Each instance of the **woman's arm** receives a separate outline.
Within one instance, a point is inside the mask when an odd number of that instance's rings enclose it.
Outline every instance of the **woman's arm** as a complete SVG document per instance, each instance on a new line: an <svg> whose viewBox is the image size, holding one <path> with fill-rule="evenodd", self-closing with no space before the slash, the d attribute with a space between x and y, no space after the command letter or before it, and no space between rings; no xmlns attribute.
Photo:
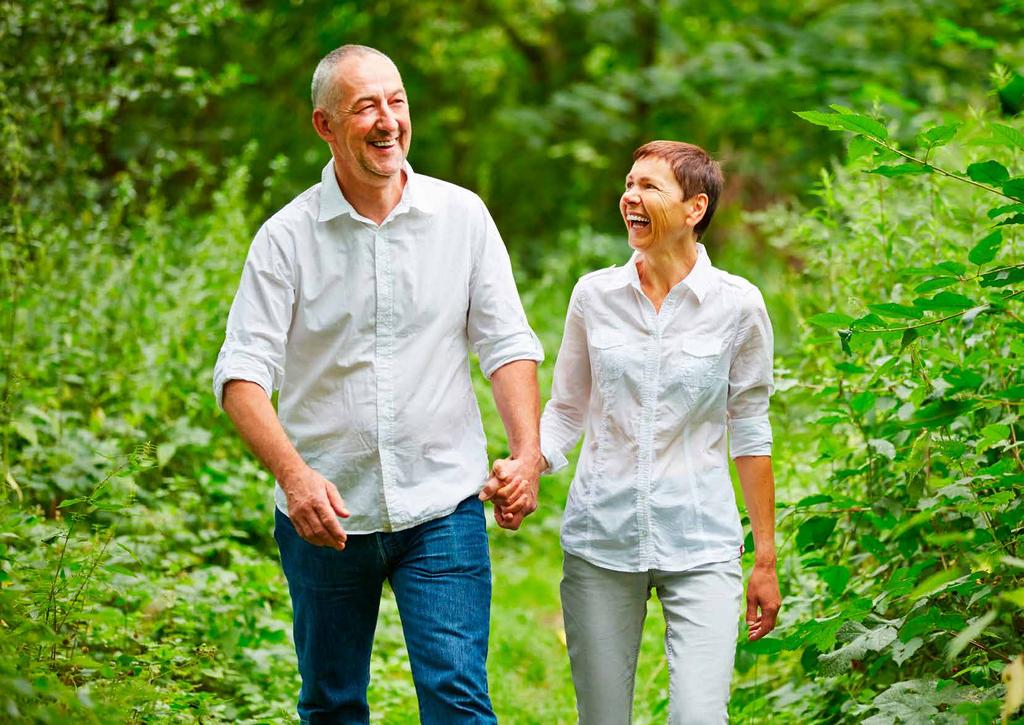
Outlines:
<svg viewBox="0 0 1024 725"><path fill-rule="evenodd" d="M775 626L777 615L781 605L781 597L776 568L776 550L774 538L775 514L774 480L770 456L739 456L735 461L753 534L755 554L755 565L748 581L746 618L749 641L757 640L769 633Z"/></svg>

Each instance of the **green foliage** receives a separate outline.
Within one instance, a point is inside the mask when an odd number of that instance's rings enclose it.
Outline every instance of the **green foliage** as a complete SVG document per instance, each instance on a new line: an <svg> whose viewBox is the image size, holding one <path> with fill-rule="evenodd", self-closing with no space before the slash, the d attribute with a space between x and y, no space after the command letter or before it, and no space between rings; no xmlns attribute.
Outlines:
<svg viewBox="0 0 1024 725"><path fill-rule="evenodd" d="M549 355L540 377L547 388L571 286L581 274L627 259L615 204L633 147L654 137L694 140L723 158L730 181L708 242L717 264L752 278L766 293L779 336L777 415L783 627L769 639L739 646L732 714L736 722L926 721L988 722L999 713L1001 663L1020 652L1024 558L1021 552L1021 321L1024 134L1020 125L1022 41L1019 3L755 3L611 2L366 3L280 0L258 4L228 0L0 1L0 349L0 719L30 722L282 722L292 717L297 686L287 592L271 536L270 480L246 453L209 394L211 370L246 247L261 219L317 178L327 152L309 129L308 82L315 60L344 41L376 45L396 58L411 94L416 131L411 160L418 170L469 186L485 196L512 251L527 311ZM575 710L558 604L558 526L570 473L545 482L540 509L517 535L492 530L495 587L490 672L495 709L507 722L572 722ZM384 596L370 688L376 719L415 722L416 705L397 608ZM653 601L637 678L636 721L661 722L667 706L667 677ZM493 457L502 453L503 432L484 380L476 378ZM842 144L849 135L846 160L812 180ZM990 98L979 80L993 66Z"/></svg>
<svg viewBox="0 0 1024 725"><path fill-rule="evenodd" d="M1019 164L1015 127L982 118L935 126L917 135L917 149L890 140L888 130L900 125L839 110L798 114L807 121L870 140L873 149L857 153L822 179L819 206L806 212L772 211L753 216L774 244L806 262L797 283L818 293L799 300L806 325L786 370L785 416L817 417L814 433L793 438L791 456L814 461L822 484L815 495L779 507L795 537L784 580L800 584L789 596L802 602L770 644L758 643L747 650L799 654L799 670L777 677L782 692L806 676L828 685L814 715L828 721L843 714L869 717L866 722L925 722L940 717L979 722L999 710L999 671L1018 652L1021 612L1015 593L1021 585L1020 532L1024 518L1021 402L1024 398L1021 293L1023 240L1016 224L998 226L1007 201L1018 205L1024 198L1007 180ZM894 156L904 159L897 165L878 165Z"/></svg>

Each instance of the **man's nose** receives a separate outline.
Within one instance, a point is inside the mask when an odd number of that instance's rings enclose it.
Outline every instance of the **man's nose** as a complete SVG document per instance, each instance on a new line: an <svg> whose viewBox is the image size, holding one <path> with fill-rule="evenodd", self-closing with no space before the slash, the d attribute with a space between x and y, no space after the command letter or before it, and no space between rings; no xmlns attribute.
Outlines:
<svg viewBox="0 0 1024 725"><path fill-rule="evenodd" d="M380 130L393 131L397 130L399 125L396 114L393 113L389 105L385 103L383 106L383 111L378 115L377 126Z"/></svg>

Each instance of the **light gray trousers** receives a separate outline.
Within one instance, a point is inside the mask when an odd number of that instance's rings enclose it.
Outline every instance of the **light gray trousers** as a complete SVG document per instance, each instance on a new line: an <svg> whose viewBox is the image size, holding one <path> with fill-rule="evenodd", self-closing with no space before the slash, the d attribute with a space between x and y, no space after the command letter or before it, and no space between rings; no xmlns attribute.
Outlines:
<svg viewBox="0 0 1024 725"><path fill-rule="evenodd" d="M665 646L669 670L669 723L695 725L726 723L742 593L742 573L739 559L704 565L687 571L628 573L603 569L569 553L565 555L561 593L565 629L580 725L625 725L631 722L636 669L650 589L656 589L666 620Z"/></svg>

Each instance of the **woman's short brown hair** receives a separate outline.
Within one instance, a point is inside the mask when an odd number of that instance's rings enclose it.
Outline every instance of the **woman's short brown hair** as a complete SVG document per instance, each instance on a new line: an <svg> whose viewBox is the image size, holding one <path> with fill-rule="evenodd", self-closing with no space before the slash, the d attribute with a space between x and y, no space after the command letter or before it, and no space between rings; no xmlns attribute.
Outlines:
<svg viewBox="0 0 1024 725"><path fill-rule="evenodd" d="M675 141L656 140L647 143L636 149L633 154L633 161L648 157L660 158L670 165L683 191L684 201L700 193L706 194L708 198L707 209L702 219L694 228L697 238L701 238L708 227L715 211L724 183L724 177L719 164L702 148L693 144Z"/></svg>

